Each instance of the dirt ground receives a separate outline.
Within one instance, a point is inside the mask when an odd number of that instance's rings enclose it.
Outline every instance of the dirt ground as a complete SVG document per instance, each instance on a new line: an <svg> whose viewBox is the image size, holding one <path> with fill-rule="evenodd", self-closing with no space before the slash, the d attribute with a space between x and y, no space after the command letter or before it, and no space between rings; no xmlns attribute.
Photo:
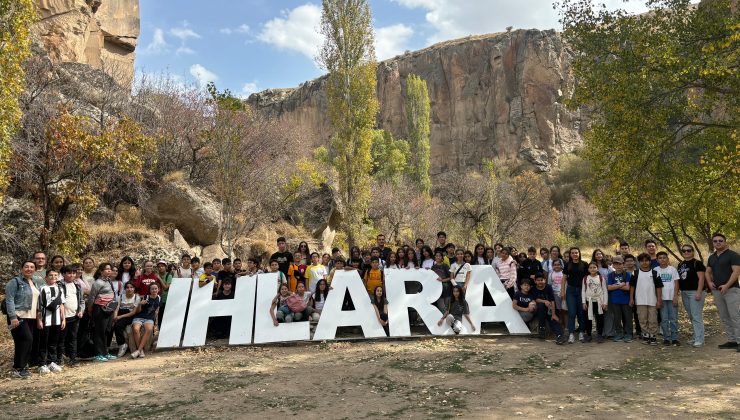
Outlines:
<svg viewBox="0 0 740 420"><path fill-rule="evenodd" d="M0 347L4 375L0 382L1 418L86 418L97 419L164 418L194 419L210 417L231 418L282 418L289 416L336 418L510 418L728 418L740 418L740 353L715 347L724 340L718 330L716 313L710 303L705 310L708 338L705 348L646 346L637 341L630 343L577 344L556 346L553 341L519 336L432 338L353 342L305 343L266 347L209 347L155 352L140 360L123 359L99 364L87 363L47 377L36 374L29 380L10 379L9 374L12 347L5 329ZM683 319L681 339L685 342L688 330Z"/></svg>

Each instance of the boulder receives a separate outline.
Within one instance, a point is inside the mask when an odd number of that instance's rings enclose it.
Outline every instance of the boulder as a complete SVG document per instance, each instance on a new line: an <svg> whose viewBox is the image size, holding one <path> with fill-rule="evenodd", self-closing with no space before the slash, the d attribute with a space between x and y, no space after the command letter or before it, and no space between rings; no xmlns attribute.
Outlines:
<svg viewBox="0 0 740 420"><path fill-rule="evenodd" d="M190 250L190 246L179 231L178 229L175 229L173 233L173 242L177 248L184 251L188 251Z"/></svg>
<svg viewBox="0 0 740 420"><path fill-rule="evenodd" d="M107 223L114 223L116 214L113 210L102 206L95 209L88 217L88 221L98 224Z"/></svg>
<svg viewBox="0 0 740 420"><path fill-rule="evenodd" d="M215 258L222 259L227 257L227 254L223 251L221 246L218 244L214 244L204 247L203 247L201 255L201 262L203 263L211 261Z"/></svg>
<svg viewBox="0 0 740 420"><path fill-rule="evenodd" d="M330 248L336 235L336 231L341 221L342 214L336 191L331 187L324 183L318 188L306 191L299 196L294 204L290 205L283 217L295 225L304 226L311 234L313 238L320 240L323 248Z"/></svg>
<svg viewBox="0 0 740 420"><path fill-rule="evenodd" d="M171 224L177 229L188 244L207 245L216 243L219 237L220 219L220 205L210 193L206 191L191 185L187 181L180 179L166 181L146 199L142 200L141 205L144 215L152 225Z"/></svg>

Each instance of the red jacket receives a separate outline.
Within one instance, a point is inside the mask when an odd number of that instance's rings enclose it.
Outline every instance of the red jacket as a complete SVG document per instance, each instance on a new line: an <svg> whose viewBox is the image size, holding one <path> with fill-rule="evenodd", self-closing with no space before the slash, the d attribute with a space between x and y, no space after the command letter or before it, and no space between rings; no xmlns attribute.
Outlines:
<svg viewBox="0 0 740 420"><path fill-rule="evenodd" d="M134 280L134 284L137 292L140 296L144 296L149 294L149 287L152 283L156 283L159 287L160 296L163 290L163 285L157 274L153 272L149 274L144 274L143 272Z"/></svg>

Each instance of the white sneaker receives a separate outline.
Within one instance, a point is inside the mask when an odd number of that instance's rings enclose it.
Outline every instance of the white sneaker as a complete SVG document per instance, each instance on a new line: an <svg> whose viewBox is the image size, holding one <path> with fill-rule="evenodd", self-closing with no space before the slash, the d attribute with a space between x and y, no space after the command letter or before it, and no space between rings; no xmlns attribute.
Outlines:
<svg viewBox="0 0 740 420"><path fill-rule="evenodd" d="M141 358L145 358L145 354L143 350L139 351L139 353L138 357Z"/></svg>
<svg viewBox="0 0 740 420"><path fill-rule="evenodd" d="M573 344L575 342L575 338L573 333L570 333L568 338L568 342L569 344Z"/></svg>
<svg viewBox="0 0 740 420"><path fill-rule="evenodd" d="M48 367L51 372L58 373L62 371L62 367L53 362L49 364Z"/></svg>
<svg viewBox="0 0 740 420"><path fill-rule="evenodd" d="M50 369L45 365L43 365L38 368L40 374L48 374L50 373Z"/></svg>
<svg viewBox="0 0 740 420"><path fill-rule="evenodd" d="M125 343L120 346L117 356L119 358L123 357L128 349L128 347L126 343Z"/></svg>
<svg viewBox="0 0 740 420"><path fill-rule="evenodd" d="M139 357L140 352L137 350L135 350L135 351L131 353L131 358L135 359L135 358Z"/></svg>
<svg viewBox="0 0 740 420"><path fill-rule="evenodd" d="M585 342L585 337L583 332L579 332L579 341L581 342Z"/></svg>

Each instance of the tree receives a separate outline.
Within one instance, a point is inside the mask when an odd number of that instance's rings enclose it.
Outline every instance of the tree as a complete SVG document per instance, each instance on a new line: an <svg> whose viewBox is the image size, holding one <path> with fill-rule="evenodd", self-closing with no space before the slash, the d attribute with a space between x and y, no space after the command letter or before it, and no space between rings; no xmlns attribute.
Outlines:
<svg viewBox="0 0 740 420"><path fill-rule="evenodd" d="M430 157L430 103L427 85L426 81L411 73L406 80L406 104L407 124L411 152L410 173L411 178L423 194L428 195L431 188L431 183L429 175Z"/></svg>
<svg viewBox="0 0 740 420"><path fill-rule="evenodd" d="M321 32L326 38L317 60L329 74L327 83L328 113L331 122L336 131L331 143L332 164L337 171L339 184L339 196L345 210L342 223L350 244L357 242L366 216L370 195L371 147L375 120L379 107L376 95L376 62L374 48L374 39L370 9L366 0L323 0Z"/></svg>
<svg viewBox="0 0 740 420"><path fill-rule="evenodd" d="M407 158L410 154L410 150L409 143L402 139L394 139L391 133L385 130L374 130L371 151L372 161L371 176L376 180L388 182L394 184L398 184L401 180L404 174L408 173Z"/></svg>
<svg viewBox="0 0 740 420"><path fill-rule="evenodd" d="M651 13L631 17L622 11L596 10L589 1L565 0L561 6L564 36L577 53L573 66L578 83L570 105L593 109L591 125L585 136L585 157L591 165L592 173L586 186L598 209L627 228L639 227L676 256L682 242L692 242L697 250L701 242L711 248L712 231L725 230L734 238L740 229L740 149L738 138L740 127L740 23L735 5L729 0L715 0L693 5L687 0L650 0Z"/></svg>
<svg viewBox="0 0 740 420"><path fill-rule="evenodd" d="M0 202L9 183L8 173L8 164L11 154L10 139L18 126L21 116L18 100L24 85L24 73L22 64L29 54L29 29L35 18L35 10L32 0L0 0Z"/></svg>

